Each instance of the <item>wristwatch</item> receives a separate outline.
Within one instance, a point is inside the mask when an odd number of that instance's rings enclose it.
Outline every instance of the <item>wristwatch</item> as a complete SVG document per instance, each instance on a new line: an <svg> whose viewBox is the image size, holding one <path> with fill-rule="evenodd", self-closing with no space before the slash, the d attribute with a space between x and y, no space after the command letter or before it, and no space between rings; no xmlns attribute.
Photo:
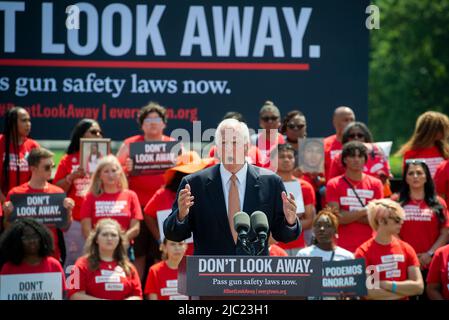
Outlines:
<svg viewBox="0 0 449 320"><path fill-rule="evenodd" d="M435 256L434 255L434 252L431 250L427 251L427 254L431 257Z"/></svg>

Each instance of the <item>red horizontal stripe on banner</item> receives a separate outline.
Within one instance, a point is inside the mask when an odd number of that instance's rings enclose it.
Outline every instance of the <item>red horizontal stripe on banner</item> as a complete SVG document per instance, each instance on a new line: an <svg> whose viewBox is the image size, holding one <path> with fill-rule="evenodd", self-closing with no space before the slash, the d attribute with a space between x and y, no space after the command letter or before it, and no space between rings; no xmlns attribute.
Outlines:
<svg viewBox="0 0 449 320"><path fill-rule="evenodd" d="M215 70L274 70L297 71L308 71L310 67L309 63L303 63L299 64L293 63L260 63L256 62L250 63L228 62L166 62L144 61L104 61L82 60L53 60L31 59L0 59L0 66L37 67L73 67L96 68L124 68L147 69L182 69Z"/></svg>
<svg viewBox="0 0 449 320"><path fill-rule="evenodd" d="M255 276L276 277L280 276L279 277L285 276L283 277L298 277L296 276L302 277L306 277L312 275L310 274L258 274L238 273L227 273L229 274L221 273L199 273L199 276L249 276L247 275Z"/></svg>

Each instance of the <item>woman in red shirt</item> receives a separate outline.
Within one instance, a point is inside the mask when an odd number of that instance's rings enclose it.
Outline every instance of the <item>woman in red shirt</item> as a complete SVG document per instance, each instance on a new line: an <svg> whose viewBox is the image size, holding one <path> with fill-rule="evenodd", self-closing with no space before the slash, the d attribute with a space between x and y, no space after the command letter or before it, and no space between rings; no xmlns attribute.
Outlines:
<svg viewBox="0 0 449 320"><path fill-rule="evenodd" d="M425 277L431 260L436 250L446 244L448 240L449 228L449 220L445 201L437 196L429 169L424 162L416 160L412 160L406 163L399 201L405 212L405 221L401 229L400 237L414 248L418 256L424 279Z"/></svg>
<svg viewBox="0 0 449 320"><path fill-rule="evenodd" d="M439 112L428 111L418 117L413 135L411 137L400 149L397 153L397 155L403 156L403 167L405 167L406 160L411 159L425 159L432 176L433 177L439 164L445 159L449 159L449 119L446 115Z"/></svg>
<svg viewBox="0 0 449 320"><path fill-rule="evenodd" d="M163 261L160 262L150 267L144 291L146 299L151 300L188 300L188 296L185 296L178 293L178 267L185 254L187 246L184 242L177 242L171 241L165 238L160 247L162 253Z"/></svg>
<svg viewBox="0 0 449 320"><path fill-rule="evenodd" d="M69 298L72 300L141 300L142 296L141 283L137 272L135 268L130 262L127 256L125 247L128 240L117 221L110 219L103 219L99 221L94 230L86 241L86 250L87 254L77 260L74 268L72 269L70 278L74 278L74 283L69 283Z"/></svg>
<svg viewBox="0 0 449 320"><path fill-rule="evenodd" d="M32 149L40 147L38 143L28 137L31 130L31 121L30 116L26 110L20 107L14 107L6 112L3 132L0 136L0 202L3 203L7 194L11 188L22 184L28 181L30 177L30 173L27 161L28 154Z"/></svg>
<svg viewBox="0 0 449 320"><path fill-rule="evenodd" d="M12 223L10 227L2 236L0 240L0 269L0 275L51 273L61 274L61 295L65 289L65 276L61 264L52 256L54 248L52 236L48 228L30 218L22 218Z"/></svg>
<svg viewBox="0 0 449 320"><path fill-rule="evenodd" d="M116 157L112 155L108 155L100 160L92 178L89 190L82 205L80 214L83 233L86 239L99 220L106 218L110 218L116 220L120 225L126 236L129 241L133 240L139 233L140 229L140 222L143 218L141 208L136 193L128 189L128 184L124 173L121 166Z"/></svg>
<svg viewBox="0 0 449 320"><path fill-rule="evenodd" d="M422 294L424 287L423 279L420 271L418 258L413 248L408 244L397 237L401 229L405 216L403 209L399 204L389 199L372 200L367 206L369 223L372 229L377 232L375 236L358 247L355 252L355 258L364 258L367 266L367 273L371 274L374 272L373 278L381 281L377 283L372 287L368 287L368 299L379 300L391 300L406 299L410 296L414 296Z"/></svg>
<svg viewBox="0 0 449 320"><path fill-rule="evenodd" d="M64 234L64 238L66 250L66 257L65 266L73 265L77 259L81 256L84 245L84 238L80 236L82 233L80 219L80 212L81 206L84 200L84 195L89 186L90 179L84 170L80 165L80 138L102 138L102 132L98 123L92 119L81 119L74 128L71 134L70 143L68 147L67 152L60 161L53 180L55 184L62 188L75 202L75 206L72 213L73 220L71 226Z"/></svg>

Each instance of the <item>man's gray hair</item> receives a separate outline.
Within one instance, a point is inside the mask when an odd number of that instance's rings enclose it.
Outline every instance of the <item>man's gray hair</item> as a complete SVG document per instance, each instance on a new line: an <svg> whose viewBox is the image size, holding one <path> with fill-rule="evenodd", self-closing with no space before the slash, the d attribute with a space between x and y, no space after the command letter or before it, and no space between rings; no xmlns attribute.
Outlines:
<svg viewBox="0 0 449 320"><path fill-rule="evenodd" d="M228 129L231 129L235 131L238 135L238 136L242 137L245 144L249 144L250 142L249 130L246 124L235 119L226 119L222 121L221 121L218 126L215 133L215 144L218 146L221 142L223 137L223 133Z"/></svg>

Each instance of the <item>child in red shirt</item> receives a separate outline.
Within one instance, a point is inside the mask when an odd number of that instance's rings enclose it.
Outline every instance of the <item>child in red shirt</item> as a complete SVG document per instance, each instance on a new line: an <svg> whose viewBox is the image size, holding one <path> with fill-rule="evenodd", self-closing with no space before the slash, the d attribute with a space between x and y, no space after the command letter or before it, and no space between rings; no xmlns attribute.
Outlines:
<svg viewBox="0 0 449 320"><path fill-rule="evenodd" d="M187 248L184 242L176 242L168 240L165 238L160 248L163 254L163 258L164 260L150 267L144 292L147 300L188 300L188 297L178 293L178 267L185 254Z"/></svg>
<svg viewBox="0 0 449 320"><path fill-rule="evenodd" d="M141 300L142 294L140 279L135 267L131 264L127 256L125 247L128 241L118 222L114 220L106 218L99 221L94 230L86 241L86 249L87 255L79 258L71 272L70 278L74 281L68 284L69 290L69 298L73 300Z"/></svg>
<svg viewBox="0 0 449 320"><path fill-rule="evenodd" d="M374 200L368 206L368 219L370 225L376 233L374 237L362 244L355 252L355 258L364 258L367 266L367 273L375 273L373 278L381 281L378 283L374 283L374 288L368 287L368 299L406 299L410 296L420 295L423 291L424 285L421 273L419 269L419 260L413 248L408 244L397 237L399 233L405 217L405 213L399 204L389 199Z"/></svg>

